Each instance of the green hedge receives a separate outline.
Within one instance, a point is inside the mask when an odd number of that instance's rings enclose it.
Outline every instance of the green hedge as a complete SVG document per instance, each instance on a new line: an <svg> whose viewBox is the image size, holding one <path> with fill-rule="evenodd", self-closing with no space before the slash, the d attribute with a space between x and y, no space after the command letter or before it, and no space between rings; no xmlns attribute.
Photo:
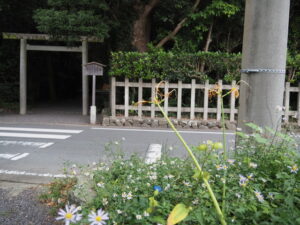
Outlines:
<svg viewBox="0 0 300 225"><path fill-rule="evenodd" d="M148 53L128 52L113 52L112 55L109 75L118 77L139 78L147 79L156 78L164 80L188 80L192 78L196 78L200 80L204 80L209 78L213 80L220 79L224 79L229 81L233 79L237 79L240 75L240 70L241 54L232 54L217 52L200 52L191 54L191 53L176 53L161 51L162 50ZM200 68L203 63L205 63L205 68L203 72L200 72Z"/></svg>
<svg viewBox="0 0 300 225"><path fill-rule="evenodd" d="M219 79L223 79L225 81L239 80L240 78L241 54L233 54L218 52L179 53L167 52L160 50L157 50L146 53L130 52L112 52L109 75L118 77L139 78L147 79L156 78L163 80L175 81L180 80L187 81L193 78L195 78L202 81L208 79L213 82L215 82ZM286 81L295 82L299 81L300 73L300 54L295 56L288 55L287 60L287 70ZM203 63L205 64L204 71L200 73L200 68Z"/></svg>

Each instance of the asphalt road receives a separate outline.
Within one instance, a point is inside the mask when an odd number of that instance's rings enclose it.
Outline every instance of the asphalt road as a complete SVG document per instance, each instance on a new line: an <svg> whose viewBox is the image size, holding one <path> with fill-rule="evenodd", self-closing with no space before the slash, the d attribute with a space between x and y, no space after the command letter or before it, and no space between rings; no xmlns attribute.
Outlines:
<svg viewBox="0 0 300 225"><path fill-rule="evenodd" d="M172 131L168 130L112 128L107 127L62 125L12 124L0 123L0 180L4 180L29 182L61 174L66 163L83 165L95 162L108 160L105 153L105 145L109 145L111 149L121 148L127 156L136 153L144 157L150 144L162 144L163 149L172 149L170 155L182 157L186 155L182 145ZM197 131L185 130L181 132L189 145L197 145L207 140L218 141L222 141L222 135L220 131ZM232 145L235 137L232 132L226 134L229 145Z"/></svg>

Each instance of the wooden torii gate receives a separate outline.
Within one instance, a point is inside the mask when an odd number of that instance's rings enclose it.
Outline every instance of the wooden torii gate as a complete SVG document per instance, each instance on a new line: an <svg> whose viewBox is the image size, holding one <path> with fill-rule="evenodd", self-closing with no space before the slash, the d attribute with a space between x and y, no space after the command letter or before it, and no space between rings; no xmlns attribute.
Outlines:
<svg viewBox="0 0 300 225"><path fill-rule="evenodd" d="M84 66L88 61L88 42L103 42L103 40L95 37L88 37L82 36L78 37L76 41L82 42L82 45L78 47L56 46L42 45L31 45L27 43L27 40L39 40L52 41L51 36L44 34L35 34L13 33L3 33L3 39L19 39L20 41L20 93L19 102L20 100L20 114L22 115L26 114L27 108L27 51L31 50L32 51L45 51L68 52L81 52L82 56L82 114L87 116L88 112L88 77L84 75ZM62 37L61 39L54 41L65 41Z"/></svg>

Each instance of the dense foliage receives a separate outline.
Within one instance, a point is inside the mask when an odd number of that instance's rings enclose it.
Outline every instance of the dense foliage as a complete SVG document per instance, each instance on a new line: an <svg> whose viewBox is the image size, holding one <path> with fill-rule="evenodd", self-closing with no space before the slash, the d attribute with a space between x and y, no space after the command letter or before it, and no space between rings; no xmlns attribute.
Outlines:
<svg viewBox="0 0 300 225"><path fill-rule="evenodd" d="M182 80L186 81L195 78L201 81L208 79L215 83L219 79L223 79L226 81L239 80L240 76L241 54L218 52L202 52L192 53L164 51L152 49L153 50L146 53L132 52L113 52L111 56L109 75L118 77L139 78L147 79L156 78L163 80L169 80L171 81ZM286 80L290 82L295 82L299 80L300 74L300 54L294 55L296 56L289 55L287 59L287 75ZM203 69L201 72L201 67L203 64Z"/></svg>
<svg viewBox="0 0 300 225"><path fill-rule="evenodd" d="M146 79L157 78L163 80L168 80L172 81L181 80L187 80L194 78L201 80L209 79L214 80L223 78L228 81L239 78L240 74L240 68L241 54L234 54L215 52L184 53L180 52L177 53L161 51L155 51L153 52L144 53L132 52L112 52L111 67L109 74L112 76L118 76L132 78L141 78ZM205 64L205 71L200 70L202 64Z"/></svg>
<svg viewBox="0 0 300 225"><path fill-rule="evenodd" d="M115 141L108 145L112 152L112 161L110 165L104 163L94 164L87 168L80 168L73 166L70 171L75 175L69 186L61 181L52 184L50 192L42 196L56 210L68 203L80 204L84 218L91 210L103 209L110 214L108 224L165 224L169 214L176 204L183 203L188 206L190 211L188 216L181 224L218 224L218 220L205 186L190 160L170 157L166 155L158 162L151 164L145 164L141 158L134 156L128 159L123 158L120 152L121 141ZM227 174L226 185L226 219L228 224L238 224L242 225L251 224L299 224L300 206L300 174L299 169L300 157L296 150L295 143L292 136L258 127L253 124L247 124L255 130L251 136L238 132L239 142L235 150L231 152L229 158L224 162L223 152L215 146L220 145L210 141L193 148L216 195L220 203L222 198L223 177L225 170ZM84 198L94 190L95 195L91 198L79 201L74 198L74 193L79 192ZM87 220L83 219L79 224L88 224ZM74 179L82 180L79 184L74 183ZM165 151L173 151L171 146ZM267 138L272 134L274 138Z"/></svg>
<svg viewBox="0 0 300 225"><path fill-rule="evenodd" d="M71 39L79 35L91 36L95 36L99 38L104 38L108 36L109 26L112 24L107 16L107 11L109 10L109 6L103 1L88 1L84 0L80 1L60 0L49 0L48 3L49 9L38 9L35 13L34 18L38 23L37 29L41 32L50 34L56 37L64 36Z"/></svg>

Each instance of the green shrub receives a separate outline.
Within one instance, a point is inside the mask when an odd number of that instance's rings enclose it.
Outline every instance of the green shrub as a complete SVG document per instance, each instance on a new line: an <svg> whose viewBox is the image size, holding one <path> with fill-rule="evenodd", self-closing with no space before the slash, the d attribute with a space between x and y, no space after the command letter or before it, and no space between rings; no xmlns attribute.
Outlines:
<svg viewBox="0 0 300 225"><path fill-rule="evenodd" d="M152 49L151 51L146 53L132 52L113 52L111 58L109 75L118 77L139 78L147 79L156 78L161 80L178 81L176 80L188 81L193 78L195 78L201 81L208 79L213 83L220 79L222 79L227 82L234 80L240 80L241 54L234 54L219 52L177 53L161 51L163 50ZM300 72L300 54L293 56L288 54L287 61L287 69L286 80L290 82L295 82L299 80ZM205 66L203 72L200 69L203 62Z"/></svg>
<svg viewBox="0 0 300 225"><path fill-rule="evenodd" d="M172 81L181 80L190 80L192 77L200 80L205 80L209 78L214 81L218 79L224 79L228 81L235 79L239 79L240 73L240 68L241 54L233 54L217 52L180 53L167 52L160 50L155 50L147 53L129 52L113 52L112 54L109 74L112 76L134 78L141 78L146 79L157 78L161 80L168 80ZM200 69L203 62L205 65L203 73Z"/></svg>

